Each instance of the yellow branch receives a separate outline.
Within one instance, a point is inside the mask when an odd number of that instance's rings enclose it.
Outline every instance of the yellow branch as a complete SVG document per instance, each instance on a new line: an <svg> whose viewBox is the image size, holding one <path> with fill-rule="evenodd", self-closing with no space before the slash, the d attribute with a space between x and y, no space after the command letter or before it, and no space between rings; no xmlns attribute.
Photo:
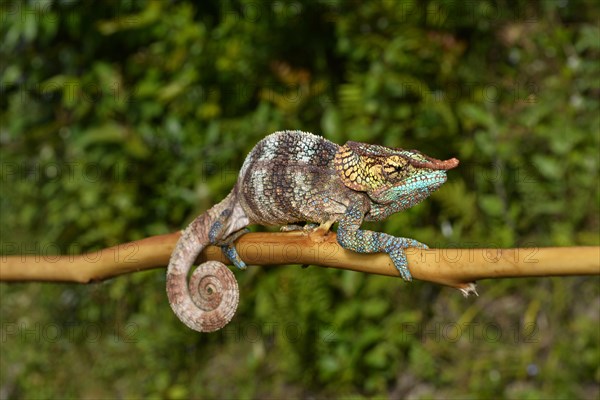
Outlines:
<svg viewBox="0 0 600 400"><path fill-rule="evenodd" d="M467 283L483 279L515 277L567 276L572 275L600 275L600 247L552 247L544 248L486 249L407 249L409 267L414 278L458 288L465 288ZM85 283L102 280L128 273L166 266L180 233L178 232L148 238L77 256L38 256L34 255L18 256L0 256L0 281L56 281ZM249 233L241 237L235 244L242 259L249 265L273 265L306 264L398 277L398 272L387 254L361 254L343 249L337 243L335 233L323 234L318 231L309 234L302 232L272 233ZM197 261L214 260L229 263L218 247L208 246Z"/></svg>

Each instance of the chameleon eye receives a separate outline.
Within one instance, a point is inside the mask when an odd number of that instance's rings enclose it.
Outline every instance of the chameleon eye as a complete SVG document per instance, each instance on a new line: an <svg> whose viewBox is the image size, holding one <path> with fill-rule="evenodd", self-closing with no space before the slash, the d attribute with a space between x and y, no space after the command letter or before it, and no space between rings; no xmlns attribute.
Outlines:
<svg viewBox="0 0 600 400"><path fill-rule="evenodd" d="M393 174L395 178L399 178L403 177L406 173L406 171L405 166L401 165L396 165L398 166L395 166L394 174Z"/></svg>
<svg viewBox="0 0 600 400"><path fill-rule="evenodd" d="M393 156L395 157L390 157L387 161L386 165L384 166L384 170L388 177L392 179L397 179L402 176L406 173L406 168L407 162L404 158Z"/></svg>

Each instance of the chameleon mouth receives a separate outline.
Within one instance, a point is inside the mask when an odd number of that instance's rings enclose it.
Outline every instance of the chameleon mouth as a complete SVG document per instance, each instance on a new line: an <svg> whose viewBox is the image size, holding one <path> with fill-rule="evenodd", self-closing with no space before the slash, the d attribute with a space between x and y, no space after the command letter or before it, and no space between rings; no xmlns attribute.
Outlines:
<svg viewBox="0 0 600 400"><path fill-rule="evenodd" d="M404 180L400 183L394 186L385 186L368 193L369 197L377 203L386 204L391 202L398 198L411 198L411 204L415 204L426 197L432 192L438 189L442 184L446 182L447 178L445 170L432 170L418 174Z"/></svg>
<svg viewBox="0 0 600 400"><path fill-rule="evenodd" d="M413 177L409 179L406 183L410 186L416 189L420 189L427 188L434 190L446 182L447 178L445 169L440 168L440 169L425 173L420 174Z"/></svg>

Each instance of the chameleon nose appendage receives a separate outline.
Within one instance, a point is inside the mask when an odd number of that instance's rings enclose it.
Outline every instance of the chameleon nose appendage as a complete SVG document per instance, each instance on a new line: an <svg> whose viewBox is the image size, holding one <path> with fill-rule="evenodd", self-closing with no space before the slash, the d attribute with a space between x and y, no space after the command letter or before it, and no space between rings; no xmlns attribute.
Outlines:
<svg viewBox="0 0 600 400"><path fill-rule="evenodd" d="M459 161L457 158L453 158L446 160L439 160L422 154L420 154L428 160L426 161L422 161L412 160L410 161L411 165L421 168L428 168L434 170L447 170L455 168L459 165Z"/></svg>

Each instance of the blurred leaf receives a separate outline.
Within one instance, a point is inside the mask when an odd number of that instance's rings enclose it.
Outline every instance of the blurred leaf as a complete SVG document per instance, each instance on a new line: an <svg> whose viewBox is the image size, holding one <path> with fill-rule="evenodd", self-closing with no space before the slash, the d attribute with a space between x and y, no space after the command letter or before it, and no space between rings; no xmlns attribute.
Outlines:
<svg viewBox="0 0 600 400"><path fill-rule="evenodd" d="M247 153L262 138L276 130L299 129L321 134L341 145L349 140L420 150L436 158L459 157L461 165L448 173L448 182L423 202L384 221L364 223L362 228L415 238L440 249L445 260L468 259L477 248L525 247L519 255L533 261L539 246L598 245L599 210L598 59L598 1L531 2L385 1L151 1L87 2L83 1L0 1L0 173L1 243L4 254L78 254L153 235L176 231L229 193ZM232 323L215 334L199 334L181 325L166 302L164 270L147 271L93 285L1 284L0 318L3 341L0 360L0 391L5 398L436 398L598 398L600 285L597 277L506 279L480 283L480 297L465 299L454 290L420 282L405 285L395 279L313 267L255 268L237 274L242 298Z"/></svg>

